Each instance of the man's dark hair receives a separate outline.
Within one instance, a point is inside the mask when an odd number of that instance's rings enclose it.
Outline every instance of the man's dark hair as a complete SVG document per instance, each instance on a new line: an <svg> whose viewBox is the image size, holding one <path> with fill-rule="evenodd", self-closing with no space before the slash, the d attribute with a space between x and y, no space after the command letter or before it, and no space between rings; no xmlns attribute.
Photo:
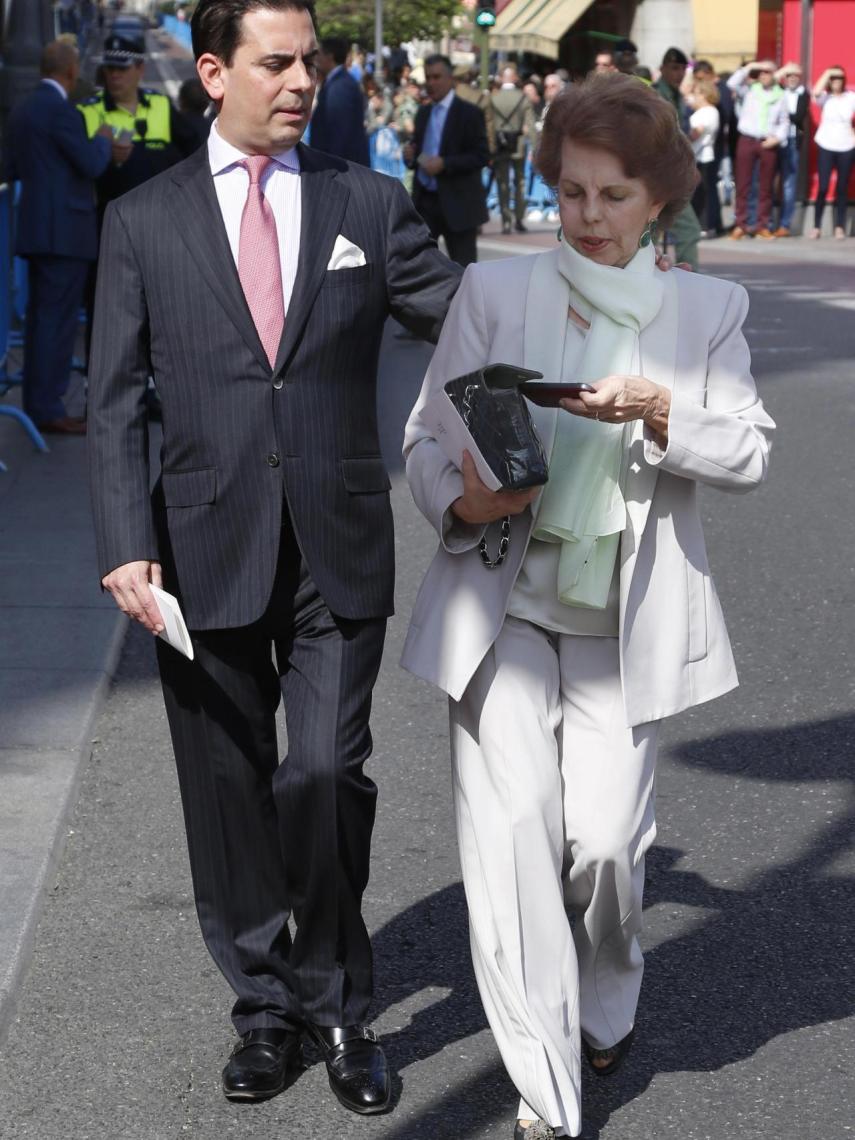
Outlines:
<svg viewBox="0 0 855 1140"><path fill-rule="evenodd" d="M209 53L221 60L227 66L231 66L236 51L241 41L242 19L248 12L260 9L307 11L317 28L314 0L199 0L191 20L192 41L194 56L197 60L204 54Z"/></svg>
<svg viewBox="0 0 855 1140"><path fill-rule="evenodd" d="M708 60L702 59L695 62L693 70L693 74L703 73L712 74L714 73L714 69L713 64Z"/></svg>
<svg viewBox="0 0 855 1140"><path fill-rule="evenodd" d="M350 50L350 44L348 40L342 37L325 37L320 42L320 48L326 54L331 56L337 66L345 64Z"/></svg>
<svg viewBox="0 0 855 1140"><path fill-rule="evenodd" d="M435 53L425 58L423 65L425 70L430 66L440 65L444 66L448 73L453 75L453 66L451 60L443 54Z"/></svg>
<svg viewBox="0 0 855 1140"><path fill-rule="evenodd" d="M689 61L687 56L679 48L671 47L665 53L663 57L662 63L675 63L680 65L687 66Z"/></svg>

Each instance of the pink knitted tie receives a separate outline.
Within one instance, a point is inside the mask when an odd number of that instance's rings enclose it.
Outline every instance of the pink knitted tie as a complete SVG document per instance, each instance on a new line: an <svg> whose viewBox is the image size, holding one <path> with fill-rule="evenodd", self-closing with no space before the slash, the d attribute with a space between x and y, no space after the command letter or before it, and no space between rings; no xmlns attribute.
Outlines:
<svg viewBox="0 0 855 1140"><path fill-rule="evenodd" d="M260 181L269 164L273 161L268 155L254 155L240 162L249 174L249 189L241 220L238 261L239 278L260 339L272 367L274 366L284 325L284 310L281 269L276 224L272 209L262 193Z"/></svg>

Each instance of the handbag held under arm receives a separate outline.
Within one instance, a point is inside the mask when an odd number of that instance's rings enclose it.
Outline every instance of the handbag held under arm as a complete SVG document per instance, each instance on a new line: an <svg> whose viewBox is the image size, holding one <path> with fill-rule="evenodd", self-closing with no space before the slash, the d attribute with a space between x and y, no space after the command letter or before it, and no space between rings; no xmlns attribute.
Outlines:
<svg viewBox="0 0 855 1140"><path fill-rule="evenodd" d="M463 421L485 461L504 489L521 490L546 484L548 478L548 462L525 400L519 389L522 383L543 378L541 373L516 366L496 363L445 383L445 391ZM479 543L479 553L487 568L498 567L504 560L509 546L510 516L502 519L499 549L495 559L488 556L485 537Z"/></svg>

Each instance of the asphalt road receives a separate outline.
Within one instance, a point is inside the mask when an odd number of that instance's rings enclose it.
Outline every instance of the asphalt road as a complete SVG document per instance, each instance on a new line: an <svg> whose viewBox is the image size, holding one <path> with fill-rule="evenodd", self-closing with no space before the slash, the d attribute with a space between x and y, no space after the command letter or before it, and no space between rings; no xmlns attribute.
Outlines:
<svg viewBox="0 0 855 1140"><path fill-rule="evenodd" d="M747 281L753 297L748 329L761 393L779 425L769 484L747 498L705 492L702 505L711 556L743 680L737 693L668 722L658 784L659 837L649 861L645 942L648 959L636 1047L625 1069L611 1081L585 1080L586 1140L725 1140L843 1140L855 1132L852 1088L855 915L852 778L855 731L852 654L855 553L851 444L855 395L852 344L855 274L848 268L749 256L719 247L706 254L710 269ZM517 1098L499 1062L474 989L450 808L445 705L440 695L397 669L396 662L414 593L434 545L404 486L397 454L402 422L417 392L428 355L425 346L388 337L379 400L397 520L399 602L376 695L372 770L381 794L366 912L376 951L375 1021L397 1074L395 1110L383 1118L357 1119L336 1105L317 1062L276 1100L252 1108L228 1105L219 1092L219 1072L232 1043L229 993L204 950L195 920L176 784L150 643L141 631L130 634L115 687L102 715L55 890L48 897L17 1019L0 1054L0 1139L5 1140L204 1140L367 1137L389 1140L511 1138Z"/></svg>

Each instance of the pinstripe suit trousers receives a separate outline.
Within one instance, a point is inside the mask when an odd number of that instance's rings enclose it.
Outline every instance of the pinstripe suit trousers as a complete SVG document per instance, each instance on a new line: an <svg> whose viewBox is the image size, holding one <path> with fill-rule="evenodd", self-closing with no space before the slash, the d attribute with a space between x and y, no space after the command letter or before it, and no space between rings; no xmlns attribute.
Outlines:
<svg viewBox="0 0 855 1140"><path fill-rule="evenodd" d="M362 770L372 746L369 722L372 689L380 666L386 620L342 620L330 614L302 558L289 521L283 525L276 580L269 606L260 620L244 628L192 632L196 658L192 663L158 641L158 660L179 777L198 918L209 951L238 997L231 1016L239 1035L254 1028L296 1025L303 1021L339 1027L365 1021L372 990L371 945L359 908L367 881L377 788ZM284 700L289 754L279 763L274 713ZM297 930L292 939L287 920L292 916Z"/></svg>

